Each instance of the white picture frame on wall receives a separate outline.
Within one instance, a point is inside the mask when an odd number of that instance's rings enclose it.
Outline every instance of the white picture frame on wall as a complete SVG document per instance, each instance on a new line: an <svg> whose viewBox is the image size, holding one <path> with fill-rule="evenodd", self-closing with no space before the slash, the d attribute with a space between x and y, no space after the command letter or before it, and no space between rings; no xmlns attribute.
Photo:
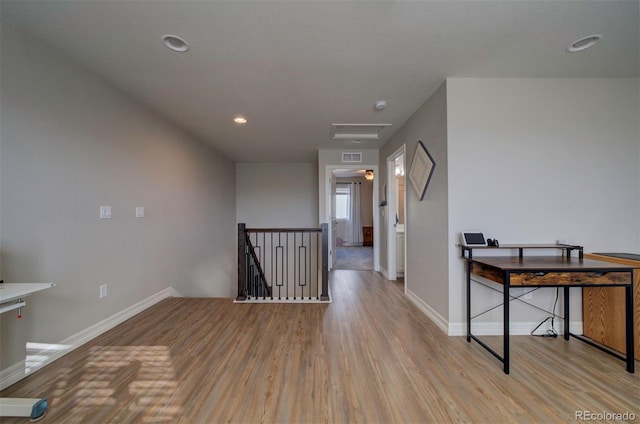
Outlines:
<svg viewBox="0 0 640 424"><path fill-rule="evenodd" d="M422 141L418 141L418 143L411 165L408 177L410 182L420 201L422 201L426 192L428 186L433 174L435 166L435 162L427 150Z"/></svg>

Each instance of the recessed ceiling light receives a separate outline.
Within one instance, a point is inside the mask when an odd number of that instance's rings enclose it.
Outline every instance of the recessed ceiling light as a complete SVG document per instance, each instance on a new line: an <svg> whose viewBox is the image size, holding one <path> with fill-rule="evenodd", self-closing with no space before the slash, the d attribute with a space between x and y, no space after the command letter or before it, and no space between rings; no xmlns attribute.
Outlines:
<svg viewBox="0 0 640 424"><path fill-rule="evenodd" d="M572 43L567 49L568 52L577 52L585 50L592 47L599 42L602 38L602 34L594 34L580 39Z"/></svg>
<svg viewBox="0 0 640 424"><path fill-rule="evenodd" d="M177 52L185 52L189 50L189 47L186 41L182 38L178 36L169 34L162 36L162 40L165 46L170 49Z"/></svg>
<svg viewBox="0 0 640 424"><path fill-rule="evenodd" d="M240 124L245 124L247 123L247 119L241 116L237 116L233 119L235 123Z"/></svg>

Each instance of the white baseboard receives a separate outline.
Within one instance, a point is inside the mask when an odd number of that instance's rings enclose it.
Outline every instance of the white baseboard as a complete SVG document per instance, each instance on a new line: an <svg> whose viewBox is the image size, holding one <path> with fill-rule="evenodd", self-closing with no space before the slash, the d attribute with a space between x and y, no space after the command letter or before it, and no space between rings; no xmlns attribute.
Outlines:
<svg viewBox="0 0 640 424"><path fill-rule="evenodd" d="M411 302L415 305L443 331L449 336L466 336L466 322L458 322L450 323L430 306L427 304L414 293L407 288L406 295ZM503 335L503 322L478 322L472 324L472 331L474 335L481 336ZM531 332L540 322L510 322L510 335L530 335ZM574 334L583 334L583 321L570 322L570 332ZM563 334L563 330L562 321L558 321L555 327L559 334ZM546 330L546 325L543 330L538 332Z"/></svg>
<svg viewBox="0 0 640 424"><path fill-rule="evenodd" d="M472 323L472 334L480 336L499 336L503 335L503 326L502 322L480 322L476 323ZM531 332L540 322L510 322L510 335L530 335ZM449 323L448 336L466 336L466 322L458 322L454 323ZM570 322L570 332L576 334L583 334L583 323L581 322ZM561 321L556 323L555 327L559 334L563 334L563 326ZM539 329L537 333L541 333L547 329L545 325L543 330Z"/></svg>
<svg viewBox="0 0 640 424"><path fill-rule="evenodd" d="M429 318L446 334L448 330L448 321L410 290L406 288L406 295L411 302L415 305Z"/></svg>
<svg viewBox="0 0 640 424"><path fill-rule="evenodd" d="M381 272L384 278L391 281L395 281L398 278L404 278L404 273L405 272L401 271L396 272L396 277L392 279L391 280L389 272L385 269L386 268L381 267L380 268L379 272Z"/></svg>
<svg viewBox="0 0 640 424"><path fill-rule="evenodd" d="M4 389L24 378L35 371L52 362L86 343L159 302L165 298L174 297L181 297L183 296L171 287L169 287L89 327L63 340L57 344L47 344L51 348L46 348L38 352L28 356L26 360L20 362L0 371L0 391ZM37 358L37 363L29 359L29 356Z"/></svg>
<svg viewBox="0 0 640 424"><path fill-rule="evenodd" d="M388 279L388 273L387 271L384 267L380 266L380 271L384 277L384 278Z"/></svg>

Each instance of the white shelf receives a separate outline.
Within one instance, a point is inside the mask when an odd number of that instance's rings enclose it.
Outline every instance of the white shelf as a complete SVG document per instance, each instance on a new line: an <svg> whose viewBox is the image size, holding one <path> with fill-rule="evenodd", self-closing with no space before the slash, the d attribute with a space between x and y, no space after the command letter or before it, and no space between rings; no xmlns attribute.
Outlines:
<svg viewBox="0 0 640 424"><path fill-rule="evenodd" d="M54 281L49 283L5 283L0 286L0 303L2 303L28 296L32 294L55 286Z"/></svg>

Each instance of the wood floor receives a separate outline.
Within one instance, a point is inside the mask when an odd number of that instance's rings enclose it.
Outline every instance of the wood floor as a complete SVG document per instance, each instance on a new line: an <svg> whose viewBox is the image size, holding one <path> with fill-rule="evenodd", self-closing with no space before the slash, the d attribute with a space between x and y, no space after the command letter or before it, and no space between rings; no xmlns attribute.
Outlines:
<svg viewBox="0 0 640 424"><path fill-rule="evenodd" d="M331 273L332 304L234 304L228 299L169 298L2 392L2 396L47 397L51 406L42 423L272 423L441 423L456 422L487 423L574 422L576 411L632 413L640 420L640 374L628 374L623 362L578 341L524 336L512 337L511 375L504 375L500 363L476 343L467 343L465 337L448 337L402 295L402 283L386 281L374 272L341 270ZM25 422L29 419L2 418L2 423Z"/></svg>
<svg viewBox="0 0 640 424"><path fill-rule="evenodd" d="M334 270L342 270L346 269L351 270L374 270L373 251L373 247L367 246L357 246L359 247L352 246L346 247L342 247L336 247L335 251L336 253L336 261L333 267Z"/></svg>

